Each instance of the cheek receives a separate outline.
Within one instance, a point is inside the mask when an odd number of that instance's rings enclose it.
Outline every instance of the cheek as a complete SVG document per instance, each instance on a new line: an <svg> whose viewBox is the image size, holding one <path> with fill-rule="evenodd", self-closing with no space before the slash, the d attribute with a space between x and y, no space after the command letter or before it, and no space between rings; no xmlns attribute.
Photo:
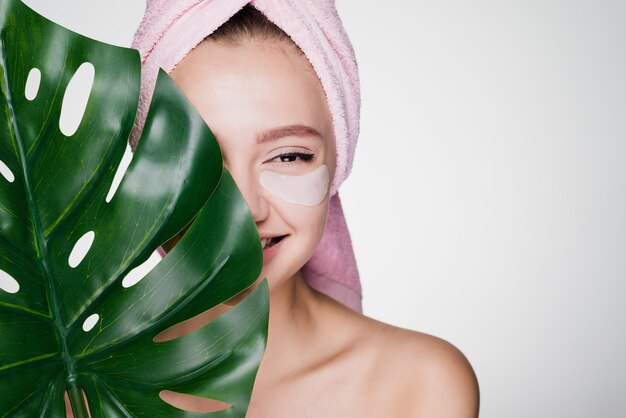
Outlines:
<svg viewBox="0 0 626 418"><path fill-rule="evenodd" d="M286 208L282 213L287 213L286 217L291 225L295 227L297 233L302 233L310 235L311 240L315 242L316 246L324 230L328 208L327 200L325 199L321 204L311 207L294 207L297 205L290 205L292 208Z"/></svg>
<svg viewBox="0 0 626 418"><path fill-rule="evenodd" d="M305 207L300 205L290 204L270 196L271 203L281 220L289 226L290 237L287 245L283 246L277 257L268 265L264 267L263 276L270 278L270 285L276 285L291 277L298 271L304 267L314 254L322 238L326 221L328 206L327 198L319 205L312 207Z"/></svg>
<svg viewBox="0 0 626 418"><path fill-rule="evenodd" d="M291 228L293 233L297 238L296 242L301 251L305 253L310 253L309 257L316 248L322 237L325 227L328 210L328 200L326 197L320 204L313 206L306 206L295 204L291 204L272 196L270 198L271 203L280 215L280 216Z"/></svg>

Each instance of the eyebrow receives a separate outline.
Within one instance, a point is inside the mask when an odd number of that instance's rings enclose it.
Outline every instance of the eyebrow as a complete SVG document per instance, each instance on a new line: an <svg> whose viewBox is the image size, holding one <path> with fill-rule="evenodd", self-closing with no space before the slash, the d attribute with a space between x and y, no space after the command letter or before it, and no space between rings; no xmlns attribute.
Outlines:
<svg viewBox="0 0 626 418"><path fill-rule="evenodd" d="M304 125L290 125L263 131L257 138L257 143L261 144L264 143L277 140L283 138L292 136L307 137L316 137L322 140L322 137L320 133L312 127Z"/></svg>

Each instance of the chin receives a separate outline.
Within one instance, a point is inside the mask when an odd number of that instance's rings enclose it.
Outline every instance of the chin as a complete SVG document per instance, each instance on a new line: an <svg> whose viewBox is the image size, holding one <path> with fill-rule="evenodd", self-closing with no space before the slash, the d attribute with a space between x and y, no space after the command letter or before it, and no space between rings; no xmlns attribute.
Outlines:
<svg viewBox="0 0 626 418"><path fill-rule="evenodd" d="M291 253L285 245L282 252L278 253L268 264L264 265L257 283L267 277L270 292L275 289L291 281L299 274L301 269L312 256L314 248L310 251L302 252L295 254Z"/></svg>
<svg viewBox="0 0 626 418"><path fill-rule="evenodd" d="M264 279L267 279L270 292L288 282L299 272L299 268L294 271L292 269L272 268L275 266L268 266L263 268L259 277L257 281L254 286Z"/></svg>

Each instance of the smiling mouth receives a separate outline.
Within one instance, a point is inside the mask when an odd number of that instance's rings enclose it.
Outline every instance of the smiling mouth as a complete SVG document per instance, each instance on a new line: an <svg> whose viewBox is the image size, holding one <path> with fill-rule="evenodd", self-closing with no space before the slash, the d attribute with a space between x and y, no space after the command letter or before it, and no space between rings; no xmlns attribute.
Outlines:
<svg viewBox="0 0 626 418"><path fill-rule="evenodd" d="M270 248L282 240L286 236L277 236L279 237L266 238L261 240L262 248L264 250Z"/></svg>

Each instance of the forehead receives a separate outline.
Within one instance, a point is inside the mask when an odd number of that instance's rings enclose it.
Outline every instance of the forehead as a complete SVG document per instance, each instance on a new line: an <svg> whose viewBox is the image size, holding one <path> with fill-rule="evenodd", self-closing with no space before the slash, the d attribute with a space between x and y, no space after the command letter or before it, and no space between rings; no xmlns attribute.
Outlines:
<svg viewBox="0 0 626 418"><path fill-rule="evenodd" d="M306 58L293 47L283 42L253 40L241 45L232 45L220 42L205 41L193 50L172 72L172 76L199 111L205 120L219 137L240 136L249 137L280 126L299 125L310 126L321 134L325 142L330 141L334 148L334 136L332 128L332 120L321 84Z"/></svg>

